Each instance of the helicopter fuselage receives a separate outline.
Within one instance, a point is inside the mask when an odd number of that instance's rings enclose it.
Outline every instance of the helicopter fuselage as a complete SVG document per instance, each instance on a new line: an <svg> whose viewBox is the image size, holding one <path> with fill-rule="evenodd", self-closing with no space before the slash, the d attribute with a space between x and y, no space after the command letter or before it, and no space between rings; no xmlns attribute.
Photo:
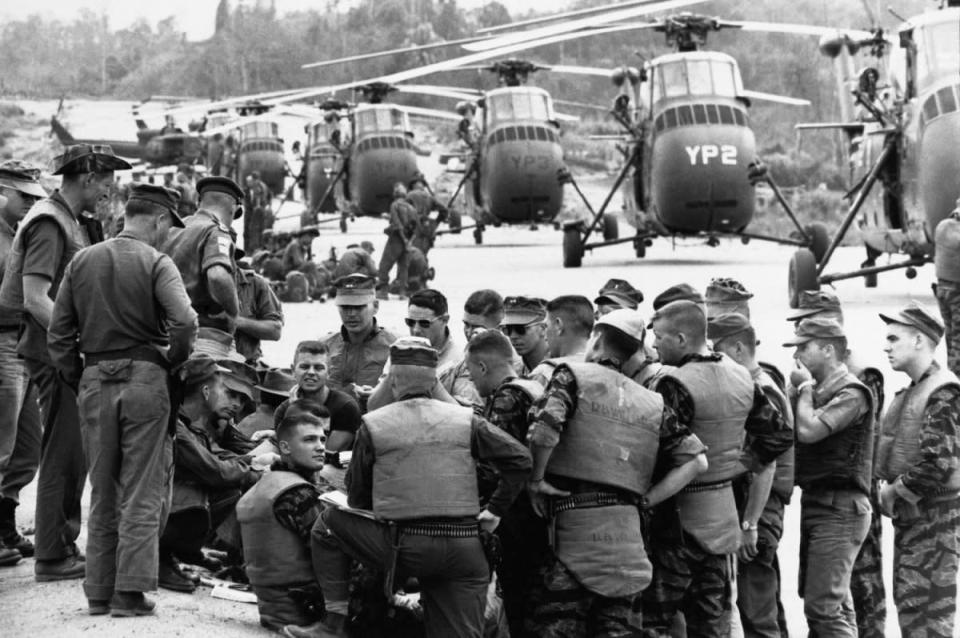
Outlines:
<svg viewBox="0 0 960 638"><path fill-rule="evenodd" d="M353 129L354 139L350 153L349 180L349 191L358 213L364 215L378 215L389 211L394 185L401 182L405 187L418 173L416 150L412 140L412 131L407 113L396 106L387 103L359 104L353 115Z"/></svg>

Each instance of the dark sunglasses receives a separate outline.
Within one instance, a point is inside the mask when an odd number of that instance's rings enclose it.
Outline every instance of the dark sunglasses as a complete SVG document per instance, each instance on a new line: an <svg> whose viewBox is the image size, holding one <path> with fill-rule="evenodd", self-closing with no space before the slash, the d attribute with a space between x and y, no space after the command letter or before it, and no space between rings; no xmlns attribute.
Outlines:
<svg viewBox="0 0 960 638"><path fill-rule="evenodd" d="M405 318L404 320L407 327L411 328L418 325L421 329L427 329L434 323L442 319L444 317L440 316L433 319L421 319Z"/></svg>
<svg viewBox="0 0 960 638"><path fill-rule="evenodd" d="M540 323L535 323L524 325L509 324L500 326L500 329L502 333L509 337L513 334L520 336L525 336L529 328L544 324Z"/></svg>

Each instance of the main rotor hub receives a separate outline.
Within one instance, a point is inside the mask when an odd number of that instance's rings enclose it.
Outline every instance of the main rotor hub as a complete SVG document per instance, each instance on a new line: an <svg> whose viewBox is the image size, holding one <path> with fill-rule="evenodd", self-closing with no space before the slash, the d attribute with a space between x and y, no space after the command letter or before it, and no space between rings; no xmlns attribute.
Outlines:
<svg viewBox="0 0 960 638"><path fill-rule="evenodd" d="M668 46L674 47L677 51L684 52L696 51L706 44L709 32L717 31L726 26L715 18L689 13L684 13L666 18L653 29L665 33Z"/></svg>
<svg viewBox="0 0 960 638"><path fill-rule="evenodd" d="M385 82L374 82L361 86L359 89L370 103L375 104L381 103L386 96L393 92L398 90L396 86Z"/></svg>
<svg viewBox="0 0 960 638"><path fill-rule="evenodd" d="M519 86L526 83L530 74L543 68L535 64L524 60L510 59L503 61L497 62L488 67L489 70L498 74L499 84L507 86Z"/></svg>
<svg viewBox="0 0 960 638"><path fill-rule="evenodd" d="M272 107L255 100L252 100L236 106L237 114L243 117L260 115L269 111Z"/></svg>

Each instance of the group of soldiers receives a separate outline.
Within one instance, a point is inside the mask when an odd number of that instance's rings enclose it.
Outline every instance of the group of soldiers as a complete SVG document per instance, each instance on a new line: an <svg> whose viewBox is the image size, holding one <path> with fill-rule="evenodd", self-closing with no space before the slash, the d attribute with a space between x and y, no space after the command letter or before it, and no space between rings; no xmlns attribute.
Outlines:
<svg viewBox="0 0 960 638"><path fill-rule="evenodd" d="M244 214L244 190L224 176L198 180L196 213L180 217L177 191L146 183L132 187L120 233L104 241L92 213L126 163L104 146L76 145L54 161L62 186L48 196L31 167L16 162L0 165L0 262L4 266L0 295L0 566L33 554L37 581L83 578L89 614L152 615L155 604L143 594L160 587L187 593L197 588L193 566L250 580L263 626L291 637L400 635L455 636L786 636L778 560L784 508L800 486L800 589L810 633L820 636L882 635L886 612L880 564L879 517L891 517L894 529L894 598L903 635L951 636L954 623L960 515L960 380L934 360L945 327L936 315L916 304L877 317L890 367L910 378L885 407L882 375L848 347L839 300L828 292L803 293L789 347L797 364L788 376L757 359L758 329L750 321L749 292L736 280L715 279L701 293L688 283L672 286L655 297L649 323L636 311L644 296L624 279L608 280L593 300L575 293L550 299L480 289L468 296L461 318L466 348L457 347L447 299L439 290L419 289L408 296L405 336L377 323L383 278L345 272L335 283L340 329L296 347L290 370L258 369L259 339L279 339L284 318L268 284L238 264L233 223ZM14 516L19 490L32 479L39 463L35 546L18 532ZM86 556L77 550L82 489L88 473L92 489Z"/></svg>

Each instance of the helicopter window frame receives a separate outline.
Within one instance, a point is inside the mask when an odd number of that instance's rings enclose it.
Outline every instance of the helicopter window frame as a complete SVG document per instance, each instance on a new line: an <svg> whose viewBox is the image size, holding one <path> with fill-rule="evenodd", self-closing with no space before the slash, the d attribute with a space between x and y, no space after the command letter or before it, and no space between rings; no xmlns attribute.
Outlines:
<svg viewBox="0 0 960 638"><path fill-rule="evenodd" d="M923 105L923 119L925 123L937 118L940 115L939 108L935 93L927 98Z"/></svg>
<svg viewBox="0 0 960 638"><path fill-rule="evenodd" d="M665 127L665 113L660 113L657 117L655 121L655 128L657 132L663 131Z"/></svg>
<svg viewBox="0 0 960 638"><path fill-rule="evenodd" d="M932 82L951 74L955 76L960 72L960 50L955 47L957 27L955 19L947 21L915 26L913 33L913 40L917 47L916 63L917 90L922 93Z"/></svg>
<svg viewBox="0 0 960 638"><path fill-rule="evenodd" d="M678 121L676 109L672 108L665 111L665 124L667 129L676 128Z"/></svg>
<svg viewBox="0 0 960 638"><path fill-rule="evenodd" d="M700 125L704 125L708 123L706 105L701 103L697 103L692 105L694 120L696 124Z"/></svg>
<svg viewBox="0 0 960 638"><path fill-rule="evenodd" d="M733 114L733 110L730 106L724 105L719 105L718 108L720 119L720 123L723 125L735 125L735 120Z"/></svg>
<svg viewBox="0 0 960 638"><path fill-rule="evenodd" d="M719 109L717 104L706 104L707 114L707 119L709 124L720 124L720 118Z"/></svg>
<svg viewBox="0 0 960 638"><path fill-rule="evenodd" d="M735 122L739 126L744 127L748 126L747 121L747 114L741 109L737 108L733 108L732 110Z"/></svg>
<svg viewBox="0 0 960 638"><path fill-rule="evenodd" d="M943 87L936 92L940 114L944 114L956 111L957 109L957 98L953 85Z"/></svg>
<svg viewBox="0 0 960 638"><path fill-rule="evenodd" d="M505 127L504 131L505 137L505 141L517 141L517 131L515 126L511 126L509 127Z"/></svg>
<svg viewBox="0 0 960 638"><path fill-rule="evenodd" d="M678 126L692 126L695 122L693 111L691 105L685 105L678 106L677 111Z"/></svg>

